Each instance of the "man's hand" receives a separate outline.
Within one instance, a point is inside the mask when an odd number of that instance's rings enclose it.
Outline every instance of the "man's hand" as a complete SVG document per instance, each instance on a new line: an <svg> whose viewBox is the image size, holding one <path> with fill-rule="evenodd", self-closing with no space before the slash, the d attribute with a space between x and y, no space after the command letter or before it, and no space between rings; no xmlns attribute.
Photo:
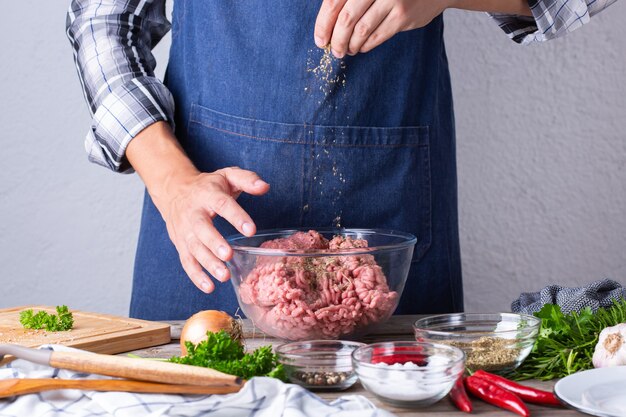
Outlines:
<svg viewBox="0 0 626 417"><path fill-rule="evenodd" d="M230 167L210 173L199 173L173 186L172 195L160 209L167 226L168 233L178 252L183 269L198 288L207 293L213 292L214 285L202 268L208 271L222 283L230 278L229 272L223 263L232 257L232 250L224 238L213 225L212 219L218 215L225 219L244 235L251 236L255 234L256 227L252 219L235 200L242 191L254 195L261 195L269 191L269 185L262 180L253 172L234 167Z"/></svg>
<svg viewBox="0 0 626 417"><path fill-rule="evenodd" d="M451 0L324 0L320 9L315 26L315 42L318 47L324 47L330 43L334 55L339 58L369 51L386 41L397 33L422 27L428 24L448 7Z"/></svg>
<svg viewBox="0 0 626 417"><path fill-rule="evenodd" d="M399 32L420 28L426 25L447 8L451 8L528 16L532 16L527 0L324 0L317 17L314 36L316 45L321 48L330 44L333 54L338 58L359 53L367 52L378 46Z"/></svg>
<svg viewBox="0 0 626 417"><path fill-rule="evenodd" d="M203 268L223 283L230 278L229 272L224 263L232 257L232 249L214 226L212 221L218 214L244 235L251 236L256 232L256 226L250 217L235 200L243 192L254 195L264 195L269 189L269 185L259 178L256 173L235 167L221 169L211 173L202 173L197 170L184 152L167 123L157 122L143 130L130 142L126 151L127 158L144 182L153 201L166 223L168 234L178 252L183 269L198 288L207 293L213 292L215 286Z"/></svg>

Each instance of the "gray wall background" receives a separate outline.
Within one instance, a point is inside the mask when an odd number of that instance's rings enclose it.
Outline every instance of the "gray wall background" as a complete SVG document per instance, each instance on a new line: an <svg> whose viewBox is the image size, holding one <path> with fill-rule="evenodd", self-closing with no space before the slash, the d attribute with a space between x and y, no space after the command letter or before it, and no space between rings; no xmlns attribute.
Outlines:
<svg viewBox="0 0 626 417"><path fill-rule="evenodd" d="M446 11L446 34L456 104L461 237L467 311L508 310L510 302L522 291L537 290L549 284L579 285L608 276L626 284L626 96L626 4L620 1L586 26L563 39L526 48L510 42L493 21L482 13ZM67 304L72 308L126 315L143 188L137 176L116 175L87 162L82 143L90 121L73 64L71 49L63 31L67 1L23 1L5 3L0 32L0 129L2 165L0 177L0 308L28 304ZM166 66L168 40L156 47L160 75Z"/></svg>

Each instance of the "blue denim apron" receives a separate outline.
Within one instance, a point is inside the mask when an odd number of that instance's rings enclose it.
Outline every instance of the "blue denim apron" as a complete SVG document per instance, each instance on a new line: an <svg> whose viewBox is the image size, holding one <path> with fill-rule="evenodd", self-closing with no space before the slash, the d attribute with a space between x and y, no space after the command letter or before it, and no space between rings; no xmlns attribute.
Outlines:
<svg viewBox="0 0 626 417"><path fill-rule="evenodd" d="M269 193L261 197L241 196L238 201L254 219L259 230L268 228L333 226L395 229L412 233L418 237L410 274L396 314L458 312L463 306L457 215L455 142L450 80L443 40L443 21L441 15L423 29L400 33L370 53L345 58L342 65L336 62L331 74L316 69L324 52L314 46L314 23L322 0L268 0L226 1L187 0L176 2L172 20L172 43L166 82L176 101L176 134L198 169L208 172L231 165L254 171L272 185ZM201 309L220 309L232 314L239 308L231 283L219 284L210 296L199 291L185 275L160 215L146 193L136 259L130 316L148 319L184 319ZM236 231L219 217L215 224L226 236Z"/></svg>

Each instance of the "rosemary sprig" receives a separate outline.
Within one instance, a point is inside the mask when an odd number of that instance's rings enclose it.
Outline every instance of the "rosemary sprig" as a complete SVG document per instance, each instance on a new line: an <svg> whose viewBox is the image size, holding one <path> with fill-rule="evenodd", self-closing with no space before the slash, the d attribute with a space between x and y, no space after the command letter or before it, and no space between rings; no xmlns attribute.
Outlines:
<svg viewBox="0 0 626 417"><path fill-rule="evenodd" d="M563 314L559 306L550 304L544 306L535 316L542 319L542 322L538 337L531 352L522 365L508 376L516 380L535 379L546 380L563 377L579 371L593 368L592 358L599 334L604 328L626 322L626 299L615 300L611 307L598 309L595 313L588 307L577 313Z"/></svg>

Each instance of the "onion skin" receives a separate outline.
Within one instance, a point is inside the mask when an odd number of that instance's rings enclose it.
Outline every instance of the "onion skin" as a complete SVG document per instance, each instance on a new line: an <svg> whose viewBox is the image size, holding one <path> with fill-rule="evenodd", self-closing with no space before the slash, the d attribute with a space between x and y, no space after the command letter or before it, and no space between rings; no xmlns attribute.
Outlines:
<svg viewBox="0 0 626 417"><path fill-rule="evenodd" d="M232 339L241 343L243 339L241 323L223 311L213 310L205 310L197 313L190 317L185 323L180 336L180 343L181 351L183 356L187 355L187 350L185 344L188 341L196 345L207 338L207 332L211 332L216 333L222 330L226 331L230 335Z"/></svg>

